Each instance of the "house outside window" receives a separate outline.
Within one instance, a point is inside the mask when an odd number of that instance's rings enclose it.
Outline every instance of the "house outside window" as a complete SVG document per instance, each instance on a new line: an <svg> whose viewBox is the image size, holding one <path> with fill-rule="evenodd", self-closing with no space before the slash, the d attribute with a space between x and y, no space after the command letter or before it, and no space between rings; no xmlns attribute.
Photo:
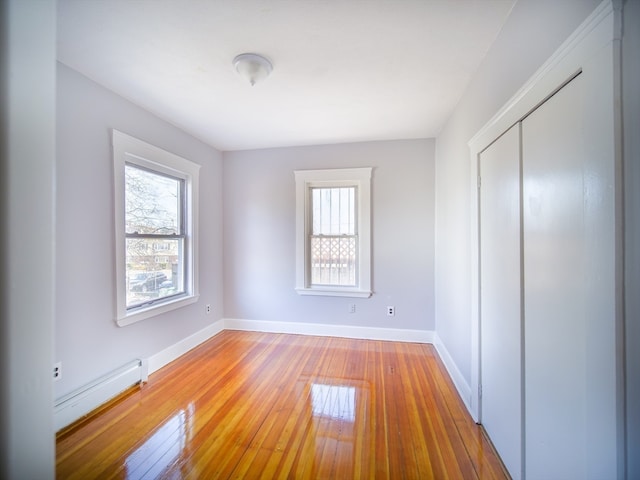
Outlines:
<svg viewBox="0 0 640 480"><path fill-rule="evenodd" d="M198 296L197 261L197 198L199 165L115 130L113 130L115 194L116 271L117 323L122 326L195 302Z"/></svg>
<svg viewBox="0 0 640 480"><path fill-rule="evenodd" d="M305 170L295 171L296 189L296 290L300 295L313 295L367 297L371 296L371 265L370 190L371 168L353 168L349 169Z"/></svg>

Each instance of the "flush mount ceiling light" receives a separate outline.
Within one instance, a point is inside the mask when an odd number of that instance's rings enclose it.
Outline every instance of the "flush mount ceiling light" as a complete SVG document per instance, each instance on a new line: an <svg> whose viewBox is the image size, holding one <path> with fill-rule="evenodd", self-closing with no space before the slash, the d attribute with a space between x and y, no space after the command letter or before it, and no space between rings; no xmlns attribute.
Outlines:
<svg viewBox="0 0 640 480"><path fill-rule="evenodd" d="M233 63L239 75L246 79L252 86L268 77L273 68L271 62L266 58L260 55L252 53L243 53L234 58Z"/></svg>

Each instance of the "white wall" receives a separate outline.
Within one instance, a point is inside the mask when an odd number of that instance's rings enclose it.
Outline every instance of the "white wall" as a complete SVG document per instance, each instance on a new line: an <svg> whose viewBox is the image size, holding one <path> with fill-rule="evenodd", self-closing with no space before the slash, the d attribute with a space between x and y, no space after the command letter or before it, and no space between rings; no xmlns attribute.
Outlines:
<svg viewBox="0 0 640 480"><path fill-rule="evenodd" d="M59 63L57 81L57 203L55 361L62 361L62 379L54 384L56 398L76 389L136 358L147 358L176 343L222 318L222 154ZM115 300L113 174L110 131L114 128L202 165L200 176L200 210L199 247L200 299L198 303L125 327L118 327L115 322ZM212 312L206 316L204 306L207 302L212 305Z"/></svg>
<svg viewBox="0 0 640 480"><path fill-rule="evenodd" d="M331 325L424 330L434 330L434 140L409 140L230 152L224 153L224 246L225 318L327 324L326 334L332 333ZM373 167L372 192L373 295L370 299L300 296L295 292L295 193L294 170L357 167ZM396 307L396 317L386 317L385 308L388 304ZM348 313L348 303L356 303L356 314Z"/></svg>
<svg viewBox="0 0 640 480"><path fill-rule="evenodd" d="M437 139L436 153L436 328L440 338L466 381L471 382L471 316L470 289L472 273L470 259L472 244L470 236L471 212L469 206L471 202L470 156L467 143L478 131L510 98L599 4L600 0L518 0L504 26L455 110Z"/></svg>
<svg viewBox="0 0 640 480"><path fill-rule="evenodd" d="M0 80L0 242L1 265L0 276L0 476L4 479L24 478L43 479L54 478L54 435L51 405L54 304L54 271L53 250L54 228L55 62L55 1L25 2L21 0L0 2L0 65L2 73Z"/></svg>

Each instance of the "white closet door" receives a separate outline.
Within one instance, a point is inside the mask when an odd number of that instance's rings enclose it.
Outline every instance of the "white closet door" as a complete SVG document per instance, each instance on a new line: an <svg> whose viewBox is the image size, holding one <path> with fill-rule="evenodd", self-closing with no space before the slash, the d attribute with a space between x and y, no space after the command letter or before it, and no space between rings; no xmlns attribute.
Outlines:
<svg viewBox="0 0 640 480"><path fill-rule="evenodd" d="M584 309L585 299L582 284L585 276L582 160L584 156L584 140L581 131L582 104L580 94L581 80L579 76L523 121L523 158L524 240L526 251L524 266L525 294L525 325L527 477L532 478L585 478L586 461L584 444L586 436L585 379L584 359L588 353L585 349Z"/></svg>
<svg viewBox="0 0 640 480"><path fill-rule="evenodd" d="M481 313L480 320L481 352L481 421L513 479L520 479L522 473L521 314L521 264L520 161L520 127L518 123L480 154L479 169L481 178L480 199L480 271Z"/></svg>
<svg viewBox="0 0 640 480"><path fill-rule="evenodd" d="M598 101L598 90L592 87L593 82L581 74L522 121L525 366L525 407L526 478L530 480L543 479L615 478L615 355L613 351L614 314L613 309L613 230L612 155L601 156L603 142L610 138L606 128L593 130L591 126L601 118L609 120L608 111L590 111ZM598 332L603 332L598 342Z"/></svg>

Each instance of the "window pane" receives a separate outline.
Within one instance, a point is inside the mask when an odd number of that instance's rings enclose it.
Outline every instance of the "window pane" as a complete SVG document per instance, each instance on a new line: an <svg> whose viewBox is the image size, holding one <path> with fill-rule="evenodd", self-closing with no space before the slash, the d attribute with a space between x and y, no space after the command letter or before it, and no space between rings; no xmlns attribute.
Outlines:
<svg viewBox="0 0 640 480"><path fill-rule="evenodd" d="M312 235L354 235L356 232L355 215L355 201L356 187L342 187L338 188L312 188Z"/></svg>
<svg viewBox="0 0 640 480"><path fill-rule="evenodd" d="M316 285L327 285L356 286L356 236L311 236L311 284Z"/></svg>
<svg viewBox="0 0 640 480"><path fill-rule="evenodd" d="M151 172L131 165L125 165L125 217L126 233L151 234L169 235L182 233L181 217L182 189L183 180Z"/></svg>
<svg viewBox="0 0 640 480"><path fill-rule="evenodd" d="M184 266L182 261L183 255L183 239L127 238L126 243L126 268L127 274L126 285L127 299L126 303L128 308L174 295L184 293Z"/></svg>

